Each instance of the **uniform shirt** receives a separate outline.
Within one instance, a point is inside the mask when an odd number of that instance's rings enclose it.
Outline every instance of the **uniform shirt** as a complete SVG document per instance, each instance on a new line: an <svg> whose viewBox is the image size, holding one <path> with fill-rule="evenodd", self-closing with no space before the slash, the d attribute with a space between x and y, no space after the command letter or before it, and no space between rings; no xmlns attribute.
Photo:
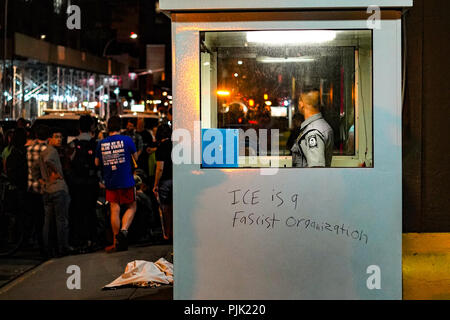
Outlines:
<svg viewBox="0 0 450 320"><path fill-rule="evenodd" d="M292 161L293 167L330 167L332 158L334 142L333 131L330 125L326 122L321 113L319 113L308 118L302 123L300 133L293 146L291 149L292 155Z"/></svg>
<svg viewBox="0 0 450 320"><path fill-rule="evenodd" d="M103 176L106 188L110 190L128 188L133 187L135 184L134 178L132 172L132 167L131 160L132 154L136 153L136 148L131 138L132 137L121 135L112 135L102 140L97 144L96 157L99 159L103 166Z"/></svg>
<svg viewBox="0 0 450 320"><path fill-rule="evenodd" d="M48 148L47 143L42 143L37 140L35 140L27 149L28 178L28 190L37 193L42 194L42 188L41 184L39 180L43 177L41 176L40 163L40 154Z"/></svg>

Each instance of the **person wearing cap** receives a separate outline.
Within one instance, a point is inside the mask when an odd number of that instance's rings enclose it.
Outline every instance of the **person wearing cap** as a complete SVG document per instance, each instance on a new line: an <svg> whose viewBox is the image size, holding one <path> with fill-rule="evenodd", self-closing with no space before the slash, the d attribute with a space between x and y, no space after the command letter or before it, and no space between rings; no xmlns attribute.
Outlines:
<svg viewBox="0 0 450 320"><path fill-rule="evenodd" d="M323 117L319 109L319 90L315 88L306 88L300 95L298 107L299 112L304 116L305 120L301 125L299 134L294 144L291 149L292 155L292 167L330 167L332 158L334 142L333 131L331 127Z"/></svg>

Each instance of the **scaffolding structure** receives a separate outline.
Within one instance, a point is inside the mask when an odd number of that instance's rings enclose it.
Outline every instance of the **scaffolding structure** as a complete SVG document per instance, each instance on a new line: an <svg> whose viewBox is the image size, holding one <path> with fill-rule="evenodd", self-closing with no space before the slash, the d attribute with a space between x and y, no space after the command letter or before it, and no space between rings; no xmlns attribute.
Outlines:
<svg viewBox="0 0 450 320"><path fill-rule="evenodd" d="M30 59L23 60L7 60L1 62L1 87L2 97L1 118L7 118L16 119L20 117L32 119L44 114L45 110L78 111L90 111L96 114L101 118L109 118L110 94L120 84L117 76L101 74L57 65L46 64Z"/></svg>

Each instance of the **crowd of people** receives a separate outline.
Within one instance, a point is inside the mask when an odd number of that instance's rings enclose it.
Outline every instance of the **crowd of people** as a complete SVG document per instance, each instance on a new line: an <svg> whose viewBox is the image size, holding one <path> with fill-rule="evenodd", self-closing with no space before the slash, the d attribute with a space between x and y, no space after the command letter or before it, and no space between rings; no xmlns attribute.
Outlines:
<svg viewBox="0 0 450 320"><path fill-rule="evenodd" d="M163 123L151 128L145 128L143 119L138 119L136 127L129 121L125 130L121 130L121 120L117 115L109 118L107 132L98 134L95 118L83 114L79 120L79 134L73 141L68 141L64 128L50 127L42 124L30 127L24 119L18 119L16 127L4 133L0 130L0 146L2 173L10 184L8 200L13 211L24 219L25 244L37 246L45 258L95 251L105 247L108 252L127 250L129 241L172 241L172 193L171 128L170 123Z"/></svg>

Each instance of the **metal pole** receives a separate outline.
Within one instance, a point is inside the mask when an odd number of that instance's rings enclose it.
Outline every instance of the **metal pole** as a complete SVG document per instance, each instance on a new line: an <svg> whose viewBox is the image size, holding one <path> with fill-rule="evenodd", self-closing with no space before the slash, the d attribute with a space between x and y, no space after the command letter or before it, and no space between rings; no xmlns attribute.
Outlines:
<svg viewBox="0 0 450 320"><path fill-rule="evenodd" d="M71 103L70 107L72 108L74 107L74 103L73 98L74 97L73 90L73 69L70 69L70 91Z"/></svg>
<svg viewBox="0 0 450 320"><path fill-rule="evenodd" d="M99 93L100 109L100 116L102 119L105 115L105 111L104 96L105 89L104 82L105 84L105 80L104 78L99 82L103 82L101 89Z"/></svg>
<svg viewBox="0 0 450 320"><path fill-rule="evenodd" d="M57 70L57 90L56 94L57 100L57 107L58 105L57 109L61 109L61 104L59 96L60 90L60 68L58 65Z"/></svg>
<svg viewBox="0 0 450 320"><path fill-rule="evenodd" d="M79 75L80 85L80 89L81 95L80 100L81 98L81 107L83 107L82 103L84 102L84 80L85 82L84 76L84 72L81 72Z"/></svg>
<svg viewBox="0 0 450 320"><path fill-rule="evenodd" d="M51 101L52 103L51 86L51 67L49 64L47 67L47 79L48 95L47 108L49 109L53 109L53 102L50 108L50 105ZM41 114L40 105L38 108L38 116L42 115Z"/></svg>
<svg viewBox="0 0 450 320"><path fill-rule="evenodd" d="M62 95L63 99L62 104L62 109L67 109L66 98L66 89L65 72L65 68L62 68L62 81L61 85L62 91Z"/></svg>
<svg viewBox="0 0 450 320"><path fill-rule="evenodd" d="M88 72L86 77L87 91L87 97L86 99L89 103L90 101L90 82L89 84L90 79L90 75Z"/></svg>
<svg viewBox="0 0 450 320"><path fill-rule="evenodd" d="M8 0L5 0L4 21L4 49L3 62L3 66L2 83L3 83L1 95L2 97L2 109L0 113L3 119L4 112L6 108L7 100L4 94L6 91L6 81L7 81L5 76L6 74L6 66L7 46L7 22L8 4Z"/></svg>
<svg viewBox="0 0 450 320"><path fill-rule="evenodd" d="M22 98L20 103L19 112L19 116L25 118L26 118L25 96L26 78L25 79L26 74L26 64L23 64L21 71L21 84Z"/></svg>
<svg viewBox="0 0 450 320"><path fill-rule="evenodd" d="M108 78L107 87L107 94L108 98L107 103L106 115L106 119L109 119L110 115L110 78Z"/></svg>
<svg viewBox="0 0 450 320"><path fill-rule="evenodd" d="M115 38L111 39L110 39L105 46L103 52L103 57L107 56L106 55L106 53L107 49L112 42L113 40L114 42Z"/></svg>
<svg viewBox="0 0 450 320"><path fill-rule="evenodd" d="M16 74L17 76L16 69L17 69L16 65L13 65L13 77L12 96L12 102L11 111L11 115L13 119L16 119L16 99Z"/></svg>

